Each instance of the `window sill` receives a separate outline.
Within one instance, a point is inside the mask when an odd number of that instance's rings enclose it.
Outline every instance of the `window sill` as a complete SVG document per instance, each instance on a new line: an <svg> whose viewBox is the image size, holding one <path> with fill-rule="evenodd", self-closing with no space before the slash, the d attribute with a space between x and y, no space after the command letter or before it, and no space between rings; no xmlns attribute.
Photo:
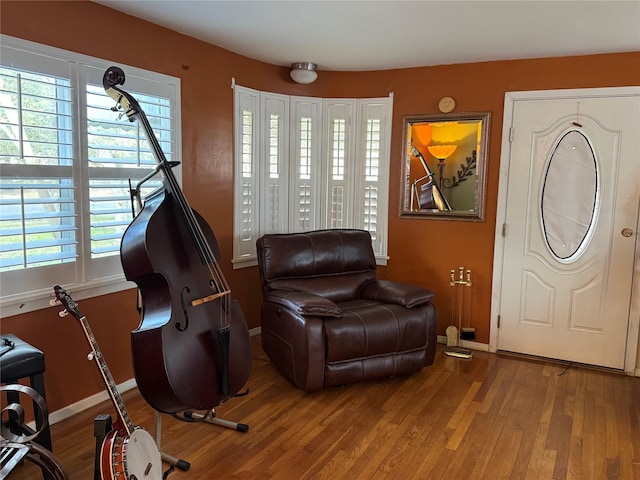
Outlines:
<svg viewBox="0 0 640 480"><path fill-rule="evenodd" d="M46 308L51 306L50 302L53 298L53 284L50 289L34 291L21 296L16 295L3 298L0 301L0 318L4 318L22 314ZM65 285L62 286L72 294L74 301L76 301L126 290L137 287L134 283L126 281L121 275L110 279L105 279L99 282L85 284Z"/></svg>
<svg viewBox="0 0 640 480"><path fill-rule="evenodd" d="M257 266L258 264L257 257L254 255L249 257L237 259L232 259L232 263L233 267L234 270L248 267Z"/></svg>
<svg viewBox="0 0 640 480"><path fill-rule="evenodd" d="M386 266L389 259L389 256L385 255L377 255L375 256L376 264L379 266Z"/></svg>

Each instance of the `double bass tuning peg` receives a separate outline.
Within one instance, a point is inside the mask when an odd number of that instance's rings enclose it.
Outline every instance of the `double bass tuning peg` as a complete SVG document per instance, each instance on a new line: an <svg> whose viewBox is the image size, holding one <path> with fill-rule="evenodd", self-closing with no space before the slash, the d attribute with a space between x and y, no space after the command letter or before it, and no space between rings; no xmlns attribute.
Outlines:
<svg viewBox="0 0 640 480"><path fill-rule="evenodd" d="M120 120L125 116L126 112L123 111L121 105L119 104L114 105L116 106L111 107L111 111L118 113L118 120Z"/></svg>
<svg viewBox="0 0 640 480"><path fill-rule="evenodd" d="M118 113L118 120L121 120L125 114L125 113L122 109L121 105L119 104L114 105L116 106L111 107L111 111Z"/></svg>

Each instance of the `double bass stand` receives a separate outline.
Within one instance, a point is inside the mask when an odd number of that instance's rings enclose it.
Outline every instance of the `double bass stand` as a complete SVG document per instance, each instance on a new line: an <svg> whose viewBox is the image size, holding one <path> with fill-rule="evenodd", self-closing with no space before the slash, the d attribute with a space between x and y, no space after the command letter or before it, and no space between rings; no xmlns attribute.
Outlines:
<svg viewBox="0 0 640 480"><path fill-rule="evenodd" d="M235 422L219 418L217 416L214 409L212 409L204 414L197 413L192 411L186 411L182 413L182 418L176 414L175 416L178 420L207 423L224 427L243 433L248 432L249 428L247 424ZM156 434L155 438L159 449L160 448L161 436L161 430L162 416L160 412L155 411L155 428Z"/></svg>
<svg viewBox="0 0 640 480"><path fill-rule="evenodd" d="M112 429L112 420L111 415L105 414L101 414L94 418L94 436L96 440L94 471L94 480L101 480L100 469L100 459L101 448L105 438ZM186 411L182 414L185 421L201 422L216 425L235 430L242 433L248 432L249 428L247 424L230 421L216 417L214 408L203 415L192 411ZM172 467L184 471L189 471L191 464L187 461L173 456L161 450L161 429L162 417L160 412L154 411L155 425L155 440L157 447L161 454L162 461L166 462Z"/></svg>
<svg viewBox="0 0 640 480"><path fill-rule="evenodd" d="M184 419L199 421L216 425L235 430L242 433L248 432L249 428L247 424L235 422L219 418L217 416L214 408L203 415L195 412L189 411L183 412Z"/></svg>
<svg viewBox="0 0 640 480"><path fill-rule="evenodd" d="M167 463L172 467L175 467L183 471L188 471L190 467L190 463L187 461L170 455L166 453L161 450L161 414L157 411L154 412L155 424L155 441L159 451L160 451L162 460Z"/></svg>
<svg viewBox="0 0 640 480"><path fill-rule="evenodd" d="M249 428L247 424L229 421L217 417L214 409L210 409L205 415L191 411L183 411L182 418L176 416L179 420L204 422L235 430L244 433L248 432ZM129 190L132 212L132 216L136 217L136 206L138 211L142 210L141 186L147 181L155 176L159 171L158 165L154 170L138 182L136 186L132 186L130 179L129 182ZM183 470L188 470L189 463L166 454L162 453L163 460ZM161 425L162 421L160 412L155 411L155 424L156 434L155 439L158 447L160 450L161 434ZM142 312L142 299L138 291L138 312ZM177 166L179 162L169 162L170 169ZM186 463L187 468L180 467Z"/></svg>
<svg viewBox="0 0 640 480"><path fill-rule="evenodd" d="M220 426L238 431L244 433L248 432L249 428L247 424L229 421L217 417L213 408L203 415L192 411L186 411L182 414L185 421L202 422ZM162 460L181 470L186 471L190 469L190 463L185 460L179 459L166 453L161 450L161 434L162 414L157 411L154 412L155 424L155 440L158 448L161 452L161 456ZM180 419L177 415L176 418Z"/></svg>

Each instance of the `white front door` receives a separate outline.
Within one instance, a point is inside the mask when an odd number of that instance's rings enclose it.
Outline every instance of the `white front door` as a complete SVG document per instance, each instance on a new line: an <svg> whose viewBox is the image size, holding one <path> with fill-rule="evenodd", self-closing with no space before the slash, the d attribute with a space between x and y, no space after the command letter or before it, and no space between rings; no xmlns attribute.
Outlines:
<svg viewBox="0 0 640 480"><path fill-rule="evenodd" d="M517 100L513 103L510 150L504 212L502 270L499 303L498 349L619 369L625 368L640 196L640 94L626 96L582 96L547 99L536 98Z"/></svg>

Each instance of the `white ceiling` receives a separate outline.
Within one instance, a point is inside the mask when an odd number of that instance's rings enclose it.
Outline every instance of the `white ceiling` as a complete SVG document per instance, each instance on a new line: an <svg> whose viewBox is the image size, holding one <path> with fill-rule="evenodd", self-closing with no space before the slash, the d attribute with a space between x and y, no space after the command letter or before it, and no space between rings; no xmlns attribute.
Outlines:
<svg viewBox="0 0 640 480"><path fill-rule="evenodd" d="M347 0L341 1L207 0L97 0L96 2L255 59L282 66L301 61L317 63L320 70L359 71L510 59L640 51L640 0L576 0L508 0L499 1L477 0L419 1Z"/></svg>

